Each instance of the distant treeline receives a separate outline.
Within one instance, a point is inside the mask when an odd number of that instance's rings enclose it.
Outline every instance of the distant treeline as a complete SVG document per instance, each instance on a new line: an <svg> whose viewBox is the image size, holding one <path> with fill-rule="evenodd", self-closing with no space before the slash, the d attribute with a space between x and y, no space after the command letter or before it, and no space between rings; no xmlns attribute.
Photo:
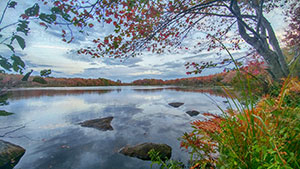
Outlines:
<svg viewBox="0 0 300 169"><path fill-rule="evenodd" d="M123 83L119 80L117 81L113 81L108 79L102 78L95 79L73 78L63 78L45 77L45 78L38 76L30 76L28 81L22 81L23 75L10 74L6 74L0 73L0 81L2 86L19 87L66 87L89 86L109 86L132 85L169 85L192 86L215 86L232 85L232 83L236 83L236 71L231 71L205 76L194 77L186 78L180 78L171 80L153 79L146 79L136 80L130 83Z"/></svg>
<svg viewBox="0 0 300 169"><path fill-rule="evenodd" d="M43 78L39 76L30 76L28 80L29 81L22 81L23 75L10 74L6 74L0 73L0 77L1 85L3 85L13 87L67 87L88 86L113 86L122 85L119 81L117 82L107 79L102 78L94 79L74 78L59 78L49 77Z"/></svg>
<svg viewBox="0 0 300 169"><path fill-rule="evenodd" d="M206 76L195 77L187 78L181 78L170 80L152 79L148 79L136 80L131 83L133 85L174 85L193 86L212 86L225 85L228 83L225 77L226 77L227 73L217 73L219 74L215 74Z"/></svg>

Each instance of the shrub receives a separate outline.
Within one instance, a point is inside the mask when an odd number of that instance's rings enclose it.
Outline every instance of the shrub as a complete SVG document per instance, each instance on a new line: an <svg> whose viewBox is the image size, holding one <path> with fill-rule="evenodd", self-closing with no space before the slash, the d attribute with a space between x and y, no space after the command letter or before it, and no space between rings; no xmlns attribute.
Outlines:
<svg viewBox="0 0 300 169"><path fill-rule="evenodd" d="M33 82L36 82L42 84L47 84L47 82L44 78L37 76L33 78Z"/></svg>
<svg viewBox="0 0 300 169"><path fill-rule="evenodd" d="M300 168L300 115L299 117L300 105L299 99L300 93L300 82L296 79L286 79L277 97L266 95L256 104L251 101L247 101L252 104L244 106L238 102L233 101L235 109L231 108L223 112L223 116L218 116L210 114L205 114L208 119L204 121L197 121L191 122L194 129L191 133L186 133L182 138L181 146L186 148L191 154L191 158L195 159L194 168L202 166L208 165L220 168Z"/></svg>

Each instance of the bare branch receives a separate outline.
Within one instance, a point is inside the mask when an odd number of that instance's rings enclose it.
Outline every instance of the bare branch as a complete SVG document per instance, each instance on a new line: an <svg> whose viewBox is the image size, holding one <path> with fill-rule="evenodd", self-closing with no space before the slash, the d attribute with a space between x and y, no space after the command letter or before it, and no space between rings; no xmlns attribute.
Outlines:
<svg viewBox="0 0 300 169"><path fill-rule="evenodd" d="M0 20L0 24L1 24L4 18L4 16L6 12L11 1L12 0L9 0L7 3L5 8L3 12Z"/></svg>
<svg viewBox="0 0 300 169"><path fill-rule="evenodd" d="M19 23L19 21L12 23L5 26L1 28L0 27L0 32L4 29L6 29L8 27L13 26Z"/></svg>
<svg viewBox="0 0 300 169"><path fill-rule="evenodd" d="M199 14L203 15L214 16L223 17L236 18L236 16L232 15L219 14L215 13L211 13L199 12L195 12L195 14ZM253 15L241 15L242 18L249 18L253 19L256 17Z"/></svg>

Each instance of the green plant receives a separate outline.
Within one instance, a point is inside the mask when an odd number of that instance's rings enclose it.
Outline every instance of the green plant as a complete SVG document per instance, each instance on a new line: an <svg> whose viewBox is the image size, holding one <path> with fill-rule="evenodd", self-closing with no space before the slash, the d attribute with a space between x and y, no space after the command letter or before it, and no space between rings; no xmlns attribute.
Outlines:
<svg viewBox="0 0 300 169"><path fill-rule="evenodd" d="M201 121L196 121L192 123L194 129L191 133L187 133L183 136L181 145L189 150L195 162L193 167L208 164L215 167L222 168L300 168L300 117L299 113L300 109L299 99L300 93L300 82L296 79L286 79L282 85L280 92L277 97L266 95L257 103L251 100L247 101L249 103L244 106L241 103L242 100L235 101L230 93L226 90L228 95L232 98L233 105L230 105L230 109L223 111L223 116L218 116L210 114L205 114L209 120ZM216 156L216 151L220 154ZM250 95L248 98L251 99Z"/></svg>
<svg viewBox="0 0 300 169"><path fill-rule="evenodd" d="M51 69L45 69L40 71L40 76L44 77L48 77L52 72Z"/></svg>
<svg viewBox="0 0 300 169"><path fill-rule="evenodd" d="M4 110L0 110L0 116L8 116L14 114L9 112L8 112Z"/></svg>
<svg viewBox="0 0 300 169"><path fill-rule="evenodd" d="M151 169L153 165L156 164L160 166L160 169L180 169L184 168L184 167L183 163L175 160L165 159L163 160L161 157L159 152L157 152L153 149L148 152L148 153L151 159Z"/></svg>
<svg viewBox="0 0 300 169"><path fill-rule="evenodd" d="M37 77L34 77L32 81L35 82L42 84L47 84L47 82L44 78L36 76Z"/></svg>

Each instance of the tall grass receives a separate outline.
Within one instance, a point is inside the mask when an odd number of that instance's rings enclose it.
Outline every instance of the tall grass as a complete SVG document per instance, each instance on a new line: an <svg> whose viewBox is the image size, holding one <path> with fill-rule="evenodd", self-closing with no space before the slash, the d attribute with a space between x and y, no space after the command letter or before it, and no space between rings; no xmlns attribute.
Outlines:
<svg viewBox="0 0 300 169"><path fill-rule="evenodd" d="M268 83L270 80L261 79L240 70L229 51L227 50L228 54L235 63L237 73L236 86L240 92L238 96L224 88L224 90L228 96L229 104L229 108L225 110L219 107L222 112L221 116L208 113L203 113L207 118L205 121L197 120L191 123L194 129L192 132L184 134L181 139L181 147L185 148L191 155L191 169L210 168L230 169L241 168L259 169L260 168L282 168L289 169L300 168L300 81L296 78L289 76L281 83ZM295 63L290 69L295 71ZM257 90L263 86L262 90Z"/></svg>
<svg viewBox="0 0 300 169"><path fill-rule="evenodd" d="M186 133L182 138L181 146L189 150L191 154L191 159L194 161L193 168L215 167L222 168L300 168L300 113L300 83L298 79L289 77L284 81L279 93L276 97L267 94L257 103L250 84L246 79L247 92L244 92L242 99L235 100L234 95L225 89L229 97L232 101L228 110L222 110L223 116L218 116L210 114L205 114L208 119L204 121L197 120L192 123L194 130L190 133ZM246 105L240 104L246 101Z"/></svg>

